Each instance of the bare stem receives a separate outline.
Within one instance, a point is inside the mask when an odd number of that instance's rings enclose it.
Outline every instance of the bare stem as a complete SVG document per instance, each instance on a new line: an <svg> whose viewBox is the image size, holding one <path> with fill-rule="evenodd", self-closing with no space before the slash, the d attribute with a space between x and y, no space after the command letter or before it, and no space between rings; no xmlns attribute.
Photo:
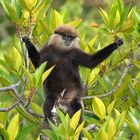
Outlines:
<svg viewBox="0 0 140 140"><path fill-rule="evenodd" d="M17 100L10 106L6 108L0 108L0 112L6 112L14 108L19 104L23 97L24 93L22 94L21 94Z"/></svg>
<svg viewBox="0 0 140 140"><path fill-rule="evenodd" d="M18 83L10 85L11 86L8 86L0 88L0 92L3 92L10 91L16 88L20 85L20 80Z"/></svg>

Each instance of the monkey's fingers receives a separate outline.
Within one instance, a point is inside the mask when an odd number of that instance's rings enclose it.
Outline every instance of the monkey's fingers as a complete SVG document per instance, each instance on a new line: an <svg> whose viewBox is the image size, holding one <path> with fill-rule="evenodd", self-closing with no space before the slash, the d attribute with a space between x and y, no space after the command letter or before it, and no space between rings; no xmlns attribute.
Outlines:
<svg viewBox="0 0 140 140"><path fill-rule="evenodd" d="M115 42L117 46L119 46L123 45L123 40L119 38L115 41Z"/></svg>
<svg viewBox="0 0 140 140"><path fill-rule="evenodd" d="M27 43L29 40L30 39L26 36L22 38L23 42Z"/></svg>

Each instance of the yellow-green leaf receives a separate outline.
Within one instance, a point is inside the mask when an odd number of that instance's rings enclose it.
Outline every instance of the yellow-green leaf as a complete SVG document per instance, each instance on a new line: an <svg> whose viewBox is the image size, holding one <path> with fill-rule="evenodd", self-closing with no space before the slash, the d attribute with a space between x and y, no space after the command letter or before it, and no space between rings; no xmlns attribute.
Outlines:
<svg viewBox="0 0 140 140"><path fill-rule="evenodd" d="M83 136L87 138L89 140L93 140L93 138L91 134L85 129L82 129Z"/></svg>
<svg viewBox="0 0 140 140"><path fill-rule="evenodd" d="M70 128L74 129L75 130L79 122L81 114L81 110L80 110L76 112L73 116L70 121Z"/></svg>
<svg viewBox="0 0 140 140"><path fill-rule="evenodd" d="M108 136L104 129L102 127L97 135L96 139L94 140L109 140L108 137Z"/></svg>
<svg viewBox="0 0 140 140"><path fill-rule="evenodd" d="M140 69L140 61L134 61L133 59L133 64Z"/></svg>
<svg viewBox="0 0 140 140"><path fill-rule="evenodd" d="M63 24L63 20L60 14L55 10L54 11L55 24L55 28L56 28Z"/></svg>
<svg viewBox="0 0 140 140"><path fill-rule="evenodd" d="M83 127L85 122L82 122L77 128L75 132L76 133L78 133L82 131Z"/></svg>
<svg viewBox="0 0 140 140"><path fill-rule="evenodd" d="M100 70L99 68L96 68L92 70L88 79L88 85L89 87L92 83L97 74L101 71Z"/></svg>
<svg viewBox="0 0 140 140"><path fill-rule="evenodd" d="M13 48L8 49L6 54L4 56L6 61L12 70L18 71L21 66L22 62L22 60L21 56L18 51L15 47L11 47Z"/></svg>
<svg viewBox="0 0 140 140"><path fill-rule="evenodd" d="M33 10L33 9L37 2L37 0L25 0L27 6L30 11Z"/></svg>
<svg viewBox="0 0 140 140"><path fill-rule="evenodd" d="M94 45L96 40L98 36L97 34L88 44L90 47L94 47L92 46Z"/></svg>
<svg viewBox="0 0 140 140"><path fill-rule="evenodd" d="M68 23L66 24L75 28L79 26L82 21L82 19L79 19L72 21Z"/></svg>
<svg viewBox="0 0 140 140"><path fill-rule="evenodd" d="M92 107L94 112L100 119L104 119L106 114L106 109L104 103L103 104L102 100L98 99L100 98L94 97L92 103Z"/></svg>
<svg viewBox="0 0 140 140"><path fill-rule="evenodd" d="M32 110L33 108L34 112L35 112L39 114L43 114L42 108L40 106L33 102L30 102L30 106Z"/></svg>
<svg viewBox="0 0 140 140"><path fill-rule="evenodd" d="M115 98L109 105L107 108L107 112L109 116L110 115L114 107L116 100Z"/></svg>
<svg viewBox="0 0 140 140"><path fill-rule="evenodd" d="M114 136L116 132L116 129L115 124L113 118L110 118L107 125L107 129L108 139L111 140L112 140L112 139Z"/></svg>
<svg viewBox="0 0 140 140"><path fill-rule="evenodd" d="M0 124L0 136L3 136L4 140L9 140L9 137L8 133L4 127L4 126L1 122Z"/></svg>
<svg viewBox="0 0 140 140"><path fill-rule="evenodd" d="M100 13L103 19L104 23L108 26L109 24L109 18L107 12L105 11L101 8L100 9Z"/></svg>
<svg viewBox="0 0 140 140"><path fill-rule="evenodd" d="M23 68L23 69L25 73L26 77L27 76L29 84L29 87L33 87L35 84L35 82L34 82L32 74L24 67Z"/></svg>
<svg viewBox="0 0 140 140"><path fill-rule="evenodd" d="M136 126L134 125L136 124L134 124L128 120L126 120L127 123L131 130L134 131L138 136L138 130Z"/></svg>
<svg viewBox="0 0 140 140"><path fill-rule="evenodd" d="M10 140L14 140L18 133L19 127L19 114L16 114L10 121L7 129L9 136Z"/></svg>
<svg viewBox="0 0 140 140"><path fill-rule="evenodd" d="M82 122L78 127L75 132L75 134L73 140L79 140L79 137L84 125L84 122Z"/></svg>
<svg viewBox="0 0 140 140"><path fill-rule="evenodd" d="M120 14L118 10L116 12L115 20L114 18L113 25L117 25L120 21Z"/></svg>
<svg viewBox="0 0 140 140"><path fill-rule="evenodd" d="M120 112L116 109L114 107L114 111L116 118L120 115Z"/></svg>
<svg viewBox="0 0 140 140"><path fill-rule="evenodd" d="M29 11L29 9L26 4L25 0L18 0L19 3L22 8L28 11Z"/></svg>
<svg viewBox="0 0 140 140"><path fill-rule="evenodd" d="M42 78L42 84L44 81L49 75L55 66L52 66L52 67L43 73Z"/></svg>
<svg viewBox="0 0 140 140"><path fill-rule="evenodd" d="M53 32L52 31L46 24L44 21L45 20L40 20L40 24L46 33L47 34L50 36Z"/></svg>
<svg viewBox="0 0 140 140"><path fill-rule="evenodd" d="M124 111L116 118L115 123L117 130L119 130L121 128L125 121L125 118L126 112Z"/></svg>

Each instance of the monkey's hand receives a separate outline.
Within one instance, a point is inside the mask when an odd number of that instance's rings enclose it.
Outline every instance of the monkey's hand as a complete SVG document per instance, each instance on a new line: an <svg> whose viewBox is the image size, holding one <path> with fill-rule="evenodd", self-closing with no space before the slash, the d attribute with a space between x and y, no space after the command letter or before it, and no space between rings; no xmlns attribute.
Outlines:
<svg viewBox="0 0 140 140"><path fill-rule="evenodd" d="M23 42L27 43L28 42L31 40L26 36L22 38Z"/></svg>
<svg viewBox="0 0 140 140"><path fill-rule="evenodd" d="M116 40L115 39L115 43L117 46L121 46L123 44L123 40L119 38Z"/></svg>

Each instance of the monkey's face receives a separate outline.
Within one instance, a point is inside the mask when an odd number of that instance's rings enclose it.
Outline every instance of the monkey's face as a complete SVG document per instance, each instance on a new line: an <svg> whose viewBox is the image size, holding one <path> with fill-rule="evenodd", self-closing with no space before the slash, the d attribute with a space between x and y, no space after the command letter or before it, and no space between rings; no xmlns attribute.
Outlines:
<svg viewBox="0 0 140 140"><path fill-rule="evenodd" d="M77 35L77 34L74 28L67 26L60 26L60 27L56 29L54 33L50 38L48 45L51 45L63 48L79 47L79 41Z"/></svg>
<svg viewBox="0 0 140 140"><path fill-rule="evenodd" d="M55 31L55 34L59 35L61 37L62 41L65 45L65 46L69 47L71 45L72 41L75 41L73 40L77 37L76 36L68 35L69 34L60 33Z"/></svg>

